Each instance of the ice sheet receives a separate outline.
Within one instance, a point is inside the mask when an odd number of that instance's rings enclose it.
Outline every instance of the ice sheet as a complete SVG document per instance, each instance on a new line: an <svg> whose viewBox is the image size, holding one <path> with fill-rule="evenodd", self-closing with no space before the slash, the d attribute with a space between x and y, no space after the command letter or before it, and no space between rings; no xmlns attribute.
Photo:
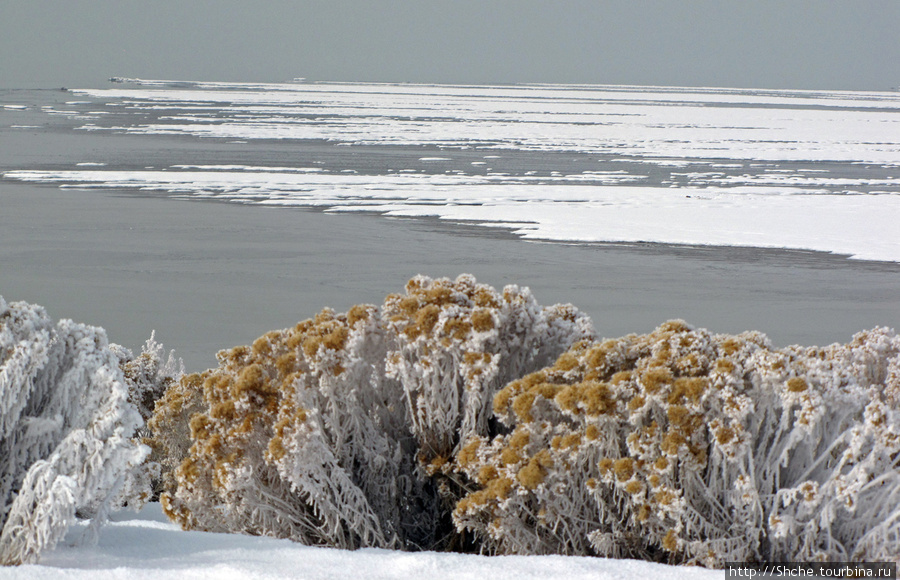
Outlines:
<svg viewBox="0 0 900 580"><path fill-rule="evenodd" d="M205 198L266 205L318 207L333 211L373 211L395 216L426 216L511 229L525 238L575 242L637 242L794 248L846 254L860 259L900 261L900 121L900 93L575 85L467 86L360 83L214 83L123 79L125 88L77 90L87 101L66 101L73 111L44 107L45 114L70 116L81 131L125 133L141 139L164 135L190 140L213 138L210 147L234 147L226 161L205 152L201 162L177 161L154 170L124 171L112 166L88 170L93 157L65 170L9 170L4 178L88 188L122 188L196 199ZM86 110L108 113L95 123L81 124ZM255 154L257 150L278 151L277 159ZM378 160L355 163L360 151Z"/></svg>
<svg viewBox="0 0 900 580"><path fill-rule="evenodd" d="M166 107L182 113L115 129L140 134L180 134L229 139L317 139L360 144L436 145L446 147L480 146L510 149L595 152L643 158L730 159L817 161L853 161L900 165L900 93L830 91L744 91L736 89L696 89L653 87L528 86L498 87L376 84L368 83L276 84L179 83L166 85L163 81L141 81L145 86L169 88L101 89L78 91L93 97L118 100L136 111Z"/></svg>
<svg viewBox="0 0 900 580"><path fill-rule="evenodd" d="M411 174L371 175L237 171L16 171L5 173L5 178L83 188L115 188L162 193L176 197L217 199L245 203L284 206L318 207L336 211L364 210L394 216L435 216L443 219L509 228L524 238L576 242L653 242L682 244L794 248L839 253L866 260L900 261L900 195L847 195L821 194L797 188L761 186L686 188L646 187L620 185L530 184L521 177Z"/></svg>

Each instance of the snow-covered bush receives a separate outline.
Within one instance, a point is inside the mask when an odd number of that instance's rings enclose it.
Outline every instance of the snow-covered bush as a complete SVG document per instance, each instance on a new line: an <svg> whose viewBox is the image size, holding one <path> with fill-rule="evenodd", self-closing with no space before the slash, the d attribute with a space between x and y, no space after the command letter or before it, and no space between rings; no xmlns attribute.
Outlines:
<svg viewBox="0 0 900 580"><path fill-rule="evenodd" d="M138 411L145 422L149 420L152 415L156 401L162 397L168 388L179 381L184 372L183 362L175 357L174 351L166 352L164 346L155 340L155 332L152 332L150 337L143 346L140 354L135 357L131 351L119 345L111 344L110 346L117 356L128 388L128 400Z"/></svg>
<svg viewBox="0 0 900 580"><path fill-rule="evenodd" d="M509 285L501 293L463 274L454 281L416 277L407 284L406 293L387 296L382 314L396 343L387 358L387 374L400 380L419 450L418 459L429 475L439 476L442 493L455 503L463 491L455 476L455 458L461 442L474 435L494 436L501 426L492 417L492 402L495 394L508 382L549 364L572 343L594 336L590 320L570 304L541 308L527 288Z"/></svg>
<svg viewBox="0 0 900 580"><path fill-rule="evenodd" d="M404 421L389 409L400 401L397 386L385 380L377 364L384 359L385 341L373 307L360 306L341 316L326 309L313 320L262 336L253 345L219 353L220 368L188 376L162 400L152 424L154 431L166 433L171 425L166 416L183 422L183 409L195 406L199 396L204 410L188 419L193 446L175 473L176 487L162 499L168 514L185 527L228 532L261 533L312 544L357 547L362 545L391 546L400 532L387 527L400 519L397 513L404 499L414 500L416 489L400 489L401 476L411 468L404 465L400 445Z"/></svg>
<svg viewBox="0 0 900 580"><path fill-rule="evenodd" d="M122 497L131 471L143 460L148 450L132 440L133 431L142 423L139 415L128 402L128 394L118 358L110 348L104 330L61 319L56 325L41 307L22 302L6 303L0 296L0 527L0 563L7 565L34 562L42 550L54 546L77 516L92 518L96 527L103 522L109 509Z"/></svg>
<svg viewBox="0 0 900 580"><path fill-rule="evenodd" d="M576 344L552 366L510 383L494 399L494 412L512 431L494 438L473 436L459 454L459 465L478 487L459 502L453 515L459 528L475 531L490 552L588 554L716 565L729 561L850 560L897 560L900 551L900 337L883 328L857 334L850 344L825 347L773 349L762 334L712 335L675 320L648 335Z"/></svg>
<svg viewBox="0 0 900 580"><path fill-rule="evenodd" d="M449 526L449 508L425 473L452 475L452 458L463 435L494 435L489 422L492 397L507 381L548 364L576 340L590 336L590 323L570 305L541 309L527 290L508 286L502 294L464 274L455 280L414 277L405 294L388 296L382 309L368 305L356 306L344 315L325 310L314 319L259 338L253 345L219 353L219 368L186 376L161 399L151 423L159 449L164 449L171 466L180 463L166 480L169 490L162 498L167 513L186 528L274 535L312 544L348 547L374 546L413 549L432 548L444 542L440 521ZM444 484L453 498L461 493Z"/></svg>
<svg viewBox="0 0 900 580"><path fill-rule="evenodd" d="M183 375L178 381L171 384L162 396L156 401L153 414L146 424L150 434L141 440L152 449L148 462L151 468L158 466L158 473L152 473L156 482L153 494L158 496L165 490L174 490L177 486L175 478L175 471L187 455L192 444L190 428L190 420L194 414L203 412L206 408L203 397L203 388L204 374Z"/></svg>
<svg viewBox="0 0 900 580"><path fill-rule="evenodd" d="M145 500L156 500L164 487L160 477L162 470L161 462L167 462L172 455L156 447L166 444L170 439L155 440L151 438L147 423L151 417L157 400L163 397L169 388L175 386L184 374L183 362L175 357L174 351L166 352L164 346L155 340L155 332L151 332L151 336L145 343L140 354L136 357L129 349L112 343L110 347L116 355L123 373L128 394L128 401L139 413L144 422L137 430L134 437L141 443L151 445L151 454L146 461L134 469L128 481L123 499L123 504L136 503L140 506ZM182 458L187 448L186 445L181 453ZM175 466L168 465L169 471Z"/></svg>

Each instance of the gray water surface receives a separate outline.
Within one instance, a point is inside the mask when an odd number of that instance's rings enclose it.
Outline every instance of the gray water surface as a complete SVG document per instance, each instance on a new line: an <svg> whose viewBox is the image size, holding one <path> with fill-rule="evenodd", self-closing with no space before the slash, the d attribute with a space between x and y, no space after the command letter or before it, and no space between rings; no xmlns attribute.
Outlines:
<svg viewBox="0 0 900 580"><path fill-rule="evenodd" d="M541 303L570 302L589 313L602 336L648 331L667 319L680 318L721 333L754 329L764 331L777 343L821 344L848 340L853 332L878 325L900 326L900 266L856 262L812 253L657 246L569 245L527 242L479 228L452 227L425 220L390 220L366 215L330 215L322 212L187 201L90 191L72 191L3 182L0 197L0 293L8 300L25 300L45 305L53 316L71 318L106 328L111 340L135 349L156 329L158 339L177 351L191 371L214 365L214 353L221 348L247 343L270 329L287 327L329 305L340 312L357 303L380 303L386 294L401 291L407 279L419 273L453 277L465 271L498 288L511 283L529 286Z"/></svg>

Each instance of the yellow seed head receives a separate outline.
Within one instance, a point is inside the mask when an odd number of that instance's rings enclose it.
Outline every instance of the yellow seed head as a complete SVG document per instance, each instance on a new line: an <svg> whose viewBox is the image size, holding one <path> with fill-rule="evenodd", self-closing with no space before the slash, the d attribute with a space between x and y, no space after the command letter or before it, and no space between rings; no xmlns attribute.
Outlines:
<svg viewBox="0 0 900 580"><path fill-rule="evenodd" d="M805 380L801 378L797 377L793 377L787 381L787 389L789 392L798 393L807 390L808 386Z"/></svg>

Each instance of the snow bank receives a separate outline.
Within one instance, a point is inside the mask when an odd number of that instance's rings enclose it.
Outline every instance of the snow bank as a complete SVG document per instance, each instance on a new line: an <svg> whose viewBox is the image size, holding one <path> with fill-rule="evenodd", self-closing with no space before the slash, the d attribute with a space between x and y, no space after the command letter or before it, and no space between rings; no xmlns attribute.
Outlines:
<svg viewBox="0 0 900 580"><path fill-rule="evenodd" d="M491 557L431 552L413 553L374 549L352 551L307 547L285 540L239 535L181 531L176 525L167 523L158 504L150 504L137 516L125 515L107 525L101 532L98 544L92 547L61 546L46 555L40 564L0 569L0 579L39 580L63 577L78 580L188 578L196 580L256 580L276 578L293 578L307 580L327 580L353 577L376 580L426 578L430 580L582 580L643 580L647 578L666 578L674 580L709 580L722 578L723 571L688 567L678 567L628 560L554 556L523 556Z"/></svg>

